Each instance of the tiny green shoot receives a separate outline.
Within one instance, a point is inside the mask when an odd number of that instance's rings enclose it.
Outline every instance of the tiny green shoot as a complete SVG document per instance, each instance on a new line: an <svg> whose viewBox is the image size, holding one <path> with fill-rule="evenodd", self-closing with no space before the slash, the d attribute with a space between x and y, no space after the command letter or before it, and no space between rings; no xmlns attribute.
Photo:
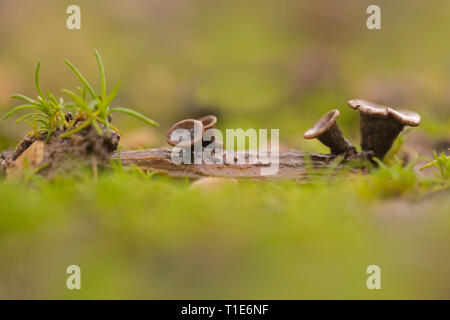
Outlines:
<svg viewBox="0 0 450 320"><path fill-rule="evenodd" d="M433 151L433 156L435 160L432 161L428 163L420 168L421 171L425 169L430 167L437 166L439 170L440 176L443 179L450 179L450 156L446 156L444 152L442 152L438 157L437 152Z"/></svg>
<svg viewBox="0 0 450 320"><path fill-rule="evenodd" d="M63 97L58 99L47 90L45 96L39 82L40 62L37 65L35 72L35 85L38 95L36 100L21 94L15 94L11 97L26 102L15 107L5 114L3 118L5 120L20 111L25 110L30 110L31 112L20 117L16 121L17 123L23 121L29 125L33 130L27 134L35 137L43 133L47 133L46 143L52 135L58 131L65 131L58 137L65 138L91 125L101 136L105 133L100 124L106 128L106 134L109 135L111 129L117 131L118 129L109 123L108 117L113 113L120 113L132 116L150 125L159 126L156 122L136 111L126 108L111 108L110 105L117 95L120 84L117 84L108 95L106 78L104 66L99 52L94 50L99 71L100 85L100 94L97 94L91 85L76 67L69 60L64 60L65 64L71 69L82 84L82 88L78 88L78 92L73 91L66 89L62 89L62 92L69 96L74 102L64 103ZM75 111L75 118L71 121L66 120L66 110L69 108ZM83 119L83 123L78 121Z"/></svg>

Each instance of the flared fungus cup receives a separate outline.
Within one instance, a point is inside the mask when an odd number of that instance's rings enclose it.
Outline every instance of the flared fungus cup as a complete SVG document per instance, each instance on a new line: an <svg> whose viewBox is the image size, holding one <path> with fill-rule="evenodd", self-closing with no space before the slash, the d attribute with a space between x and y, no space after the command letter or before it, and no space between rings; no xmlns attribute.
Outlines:
<svg viewBox="0 0 450 320"><path fill-rule="evenodd" d="M376 157L382 160L393 144L399 133L403 130L404 126L418 126L422 120L418 113L406 110L399 110L372 102L360 99L347 101L349 105L352 109L360 111L360 121L361 143L362 150L371 153Z"/></svg>
<svg viewBox="0 0 450 320"><path fill-rule="evenodd" d="M173 125L169 130L166 136L167 142L171 145L185 148L186 147L191 147L195 144L202 141L204 129L202 122L198 120L192 119L185 119Z"/></svg>
<svg viewBox="0 0 450 320"><path fill-rule="evenodd" d="M343 154L356 153L356 149L348 140L344 138L342 133L338 126L336 121L340 114L339 110L333 109L320 118L313 127L307 130L304 134L304 139L311 139L316 138L325 145L330 148L331 154L338 155Z"/></svg>

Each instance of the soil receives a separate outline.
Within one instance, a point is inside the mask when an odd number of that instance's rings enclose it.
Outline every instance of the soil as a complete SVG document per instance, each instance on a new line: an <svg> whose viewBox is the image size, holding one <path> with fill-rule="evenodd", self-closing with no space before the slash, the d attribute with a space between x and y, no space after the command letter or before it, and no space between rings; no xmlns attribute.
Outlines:
<svg viewBox="0 0 450 320"><path fill-rule="evenodd" d="M107 130L103 125L99 124L104 134L100 135L92 126L88 126L80 131L65 138L58 138L68 130L73 130L74 126L67 130L60 129L53 133L45 146L43 165L47 165L39 173L46 176L52 176L57 173L66 172L76 167L91 162L95 157L95 163L102 163L108 161L110 156L118 147L120 136L116 131ZM11 149L3 151L0 155L0 174L4 174L9 167L14 166L14 161L36 141L45 141L48 134L44 133L34 137L25 137L18 145L13 152ZM81 120L75 124L75 128L81 125L85 122Z"/></svg>
<svg viewBox="0 0 450 320"><path fill-rule="evenodd" d="M10 161L12 161L14 155L14 151L11 149L6 149L8 150L4 150L0 155L0 176L6 174L6 171L9 165Z"/></svg>

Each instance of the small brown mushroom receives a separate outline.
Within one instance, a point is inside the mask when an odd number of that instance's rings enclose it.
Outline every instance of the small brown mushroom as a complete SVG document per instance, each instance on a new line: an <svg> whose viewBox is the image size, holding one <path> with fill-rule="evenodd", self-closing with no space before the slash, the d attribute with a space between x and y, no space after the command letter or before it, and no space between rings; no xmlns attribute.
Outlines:
<svg viewBox="0 0 450 320"><path fill-rule="evenodd" d="M379 159L383 159L386 154L392 146L394 141L405 126L419 126L421 119L420 115L412 111L398 110L375 103L359 99L348 101L349 106L354 109L360 111L360 121L361 143L362 150L371 153Z"/></svg>
<svg viewBox="0 0 450 320"><path fill-rule="evenodd" d="M345 154L356 153L356 149L348 140L344 138L342 133L337 124L336 120L340 114L339 110L333 109L327 113L320 119L316 123L313 127L307 130L304 135L304 139L311 139L316 138L324 144L330 148L331 153L337 155L341 154Z"/></svg>
<svg viewBox="0 0 450 320"><path fill-rule="evenodd" d="M198 120L192 119L185 119L173 125L169 130L166 136L166 140L170 145L175 146L177 145L181 147L189 147L193 146L197 142L202 140L204 128L202 122ZM184 129L186 133L190 135L189 140L186 135L180 135L180 132L176 131L179 129ZM200 132L196 133L197 129ZM184 142L182 141L187 140Z"/></svg>

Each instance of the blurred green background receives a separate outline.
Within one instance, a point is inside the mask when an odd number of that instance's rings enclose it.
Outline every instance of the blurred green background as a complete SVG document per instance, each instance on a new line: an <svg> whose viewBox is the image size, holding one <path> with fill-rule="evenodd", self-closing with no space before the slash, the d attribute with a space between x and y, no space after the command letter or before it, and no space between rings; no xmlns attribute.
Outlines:
<svg viewBox="0 0 450 320"><path fill-rule="evenodd" d="M161 127L148 133L148 146L164 144L163 135L170 124L184 118L213 113L219 115L219 128L280 128L280 139L289 147L326 150L314 142L302 140L301 135L317 118L331 108L339 108L341 112L340 124L345 130L345 134L358 143L358 115L346 106L346 100L360 97L420 112L424 119L421 129L427 138L448 138L450 130L450 61L448 57L450 46L448 40L450 3L445 0L428 3L421 1L377 1L382 11L382 30L371 31L366 28L366 9L371 1L217 1L77 1L82 13L82 30L67 30L65 10L71 1L40 1L36 3L18 0L0 2L0 111L15 105L8 96L16 91L35 97L33 74L37 61L42 61L41 78L42 86L59 95L62 87L74 88L79 82L62 62L63 57L71 60L92 83L99 84L93 49L97 48L102 53L110 87L120 80L122 85L114 105L135 108L160 122ZM10 120L0 125L0 144L12 146L23 136L25 127L16 125ZM116 121L123 130L123 136L134 137L140 122L118 116Z"/></svg>
<svg viewBox="0 0 450 320"><path fill-rule="evenodd" d="M362 98L420 112L424 122L405 137L407 147L428 157L433 149L443 151L450 146L450 41L449 0L421 1L244 0L58 1L1 0L0 5L0 114L16 104L8 96L16 92L36 97L33 79L36 62L41 61L41 86L60 96L60 88L74 88L79 84L61 59L66 58L73 62L92 84L99 85L93 49L101 51L110 87L120 80L122 85L114 105L137 109L160 123L160 128L149 128L136 120L118 116L113 121L121 129L124 148L164 146L164 133L173 122L212 113L219 116L218 128L279 128L282 147L327 152L318 142L302 140L303 132L331 107L341 109L339 123L347 137L358 145L359 115L346 106L347 99ZM354 181L302 186L291 183L244 184L209 195L192 190L182 181L123 173L103 173L97 183L89 177L57 181L29 189L22 185L0 185L0 298L430 298L450 297L448 279L450 267L450 229L448 193L430 196L421 192L401 176L395 181L408 192L399 199L385 199L377 178L358 178ZM0 149L14 147L28 130L12 120L0 121ZM70 264L80 264L84 278L81 292L65 289L65 268ZM372 263L382 266L382 291L367 291L365 268ZM382 31L366 29L366 9L370 3L381 6ZM67 30L65 8L74 3L81 7L82 30Z"/></svg>

